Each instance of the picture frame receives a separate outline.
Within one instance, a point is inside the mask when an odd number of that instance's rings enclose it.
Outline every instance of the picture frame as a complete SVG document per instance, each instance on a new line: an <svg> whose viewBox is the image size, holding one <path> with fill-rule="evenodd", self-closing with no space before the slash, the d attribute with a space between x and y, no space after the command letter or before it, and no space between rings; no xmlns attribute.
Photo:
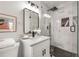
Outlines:
<svg viewBox="0 0 79 59"><path fill-rule="evenodd" d="M64 17L66 18L62 18L61 21L61 27L69 27L69 17Z"/></svg>
<svg viewBox="0 0 79 59"><path fill-rule="evenodd" d="M16 27L17 29L16 24L17 26L17 20L16 22L17 18L16 17L11 15L0 13L0 33L3 32L16 32Z"/></svg>

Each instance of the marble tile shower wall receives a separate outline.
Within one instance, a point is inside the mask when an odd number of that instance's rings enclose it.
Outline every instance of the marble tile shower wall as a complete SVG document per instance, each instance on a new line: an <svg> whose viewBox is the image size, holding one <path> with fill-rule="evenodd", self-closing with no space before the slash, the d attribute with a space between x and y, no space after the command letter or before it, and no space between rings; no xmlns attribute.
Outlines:
<svg viewBox="0 0 79 59"><path fill-rule="evenodd" d="M70 32L70 27L65 27L61 27L61 19L64 17L69 17L70 19L70 25L71 27L71 22L73 21L72 18L73 16L77 16L77 2L73 2L69 3L67 5L67 3L62 6L64 7L60 8L59 9L59 10L55 12L51 13L52 17L51 23L52 22L51 26L53 26L51 28L53 29L50 29L54 31L52 31L52 35L51 38L52 36L51 45L53 45L60 48L70 52L77 53L77 27L75 32ZM61 7L61 6L60 5L60 7Z"/></svg>

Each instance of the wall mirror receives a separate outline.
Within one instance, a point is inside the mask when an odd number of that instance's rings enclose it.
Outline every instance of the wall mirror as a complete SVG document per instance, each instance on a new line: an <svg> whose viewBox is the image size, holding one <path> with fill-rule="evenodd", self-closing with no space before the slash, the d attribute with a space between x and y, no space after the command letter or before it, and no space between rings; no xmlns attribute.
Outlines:
<svg viewBox="0 0 79 59"><path fill-rule="evenodd" d="M24 24L23 22L24 26L23 24L24 28L24 33L26 34L33 30L40 28L39 27L39 14L26 8L23 10L23 14L24 22L23 20Z"/></svg>
<svg viewBox="0 0 79 59"><path fill-rule="evenodd" d="M16 31L16 17L14 16L9 15L1 13L0 14L0 32L12 32Z"/></svg>

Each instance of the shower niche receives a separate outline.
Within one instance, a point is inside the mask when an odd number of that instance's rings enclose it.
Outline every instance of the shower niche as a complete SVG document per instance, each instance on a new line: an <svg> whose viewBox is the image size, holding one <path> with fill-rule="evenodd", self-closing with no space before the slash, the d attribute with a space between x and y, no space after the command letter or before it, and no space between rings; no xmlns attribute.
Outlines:
<svg viewBox="0 0 79 59"><path fill-rule="evenodd" d="M23 19L24 17L23 21L24 20L23 22L24 26L23 24L24 28L24 32L25 34L29 33L34 30L39 28L39 14L33 11L26 8L23 10Z"/></svg>

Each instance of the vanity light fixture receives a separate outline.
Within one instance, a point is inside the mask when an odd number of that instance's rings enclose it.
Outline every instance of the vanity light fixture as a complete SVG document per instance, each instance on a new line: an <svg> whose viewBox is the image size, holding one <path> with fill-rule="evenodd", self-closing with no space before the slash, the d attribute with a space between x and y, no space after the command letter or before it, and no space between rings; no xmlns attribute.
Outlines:
<svg viewBox="0 0 79 59"><path fill-rule="evenodd" d="M31 3L29 0L28 3Z"/></svg>
<svg viewBox="0 0 79 59"><path fill-rule="evenodd" d="M39 8L39 6L30 1L28 1L28 5L29 4L33 7Z"/></svg>
<svg viewBox="0 0 79 59"><path fill-rule="evenodd" d="M50 18L51 16L48 14L44 14L44 17Z"/></svg>

